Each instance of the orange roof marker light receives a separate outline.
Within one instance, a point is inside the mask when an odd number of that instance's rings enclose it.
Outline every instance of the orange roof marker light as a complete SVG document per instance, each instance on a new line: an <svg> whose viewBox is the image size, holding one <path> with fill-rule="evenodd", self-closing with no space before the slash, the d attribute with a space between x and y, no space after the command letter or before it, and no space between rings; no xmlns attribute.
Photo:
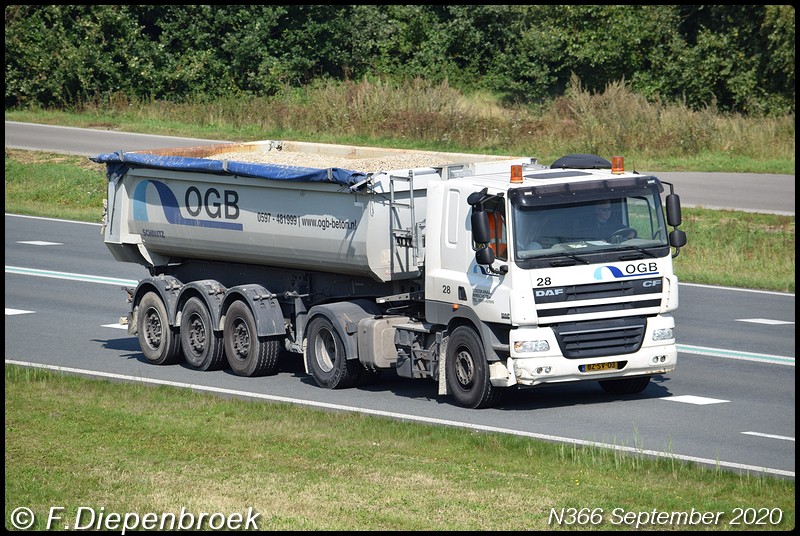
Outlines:
<svg viewBox="0 0 800 536"><path fill-rule="evenodd" d="M612 165L611 174L624 174L624 158L621 156L612 156Z"/></svg>
<svg viewBox="0 0 800 536"><path fill-rule="evenodd" d="M511 176L510 183L523 183L522 169L522 165L511 165Z"/></svg>

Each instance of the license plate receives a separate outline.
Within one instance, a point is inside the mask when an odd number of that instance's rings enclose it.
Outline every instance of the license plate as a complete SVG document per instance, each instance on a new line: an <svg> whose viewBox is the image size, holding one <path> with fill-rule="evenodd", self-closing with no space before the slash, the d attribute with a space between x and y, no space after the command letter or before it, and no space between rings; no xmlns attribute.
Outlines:
<svg viewBox="0 0 800 536"><path fill-rule="evenodd" d="M594 372L612 370L618 370L618 362L609 362L605 363L589 364L585 365L584 372Z"/></svg>

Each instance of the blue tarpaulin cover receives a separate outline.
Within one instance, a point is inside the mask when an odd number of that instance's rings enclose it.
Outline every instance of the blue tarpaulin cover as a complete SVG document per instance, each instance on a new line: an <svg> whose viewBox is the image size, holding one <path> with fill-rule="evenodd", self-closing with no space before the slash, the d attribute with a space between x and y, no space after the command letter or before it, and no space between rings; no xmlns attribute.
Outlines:
<svg viewBox="0 0 800 536"><path fill-rule="evenodd" d="M197 171L207 173L225 175L234 175L267 179L306 182L325 182L351 186L367 178L367 173L337 168L322 169L275 164L251 163L208 159L204 158L156 155L136 152L116 152L103 154L89 158L94 162L107 164L108 175L122 176L130 168L140 167L181 171Z"/></svg>

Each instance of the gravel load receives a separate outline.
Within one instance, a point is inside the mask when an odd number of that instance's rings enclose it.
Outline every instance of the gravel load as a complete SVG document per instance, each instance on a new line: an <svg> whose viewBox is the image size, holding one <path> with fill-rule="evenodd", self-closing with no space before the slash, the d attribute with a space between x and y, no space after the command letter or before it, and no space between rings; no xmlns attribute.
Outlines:
<svg viewBox="0 0 800 536"><path fill-rule="evenodd" d="M448 160L437 154L418 154L410 153L399 155L389 155L367 158L352 158L301 152L295 152L283 150L271 150L267 151L245 151L215 154L207 158L217 160L225 160L249 163L259 163L316 168L321 169L338 168L367 173L377 173L383 171L437 166L456 163L453 159Z"/></svg>

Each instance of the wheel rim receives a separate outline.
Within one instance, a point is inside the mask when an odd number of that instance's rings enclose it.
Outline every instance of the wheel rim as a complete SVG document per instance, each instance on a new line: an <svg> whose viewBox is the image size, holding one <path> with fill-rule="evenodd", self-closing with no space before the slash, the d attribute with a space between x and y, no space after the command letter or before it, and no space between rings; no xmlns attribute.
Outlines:
<svg viewBox="0 0 800 536"><path fill-rule="evenodd" d="M238 360L244 361L250 353L250 337L249 330L245 322L238 318L234 326L234 332L232 338L232 346L234 353L234 358Z"/></svg>
<svg viewBox="0 0 800 536"><path fill-rule="evenodd" d="M149 308L145 314L145 334L144 339L149 348L153 350L156 350L160 348L162 343L162 336L163 328L160 316L155 308Z"/></svg>
<svg viewBox="0 0 800 536"><path fill-rule="evenodd" d="M333 335L329 329L321 329L316 336L314 345L316 361L323 372L328 372L333 371L336 352L336 343Z"/></svg>
<svg viewBox="0 0 800 536"><path fill-rule="evenodd" d="M194 356L199 357L204 353L206 346L206 330L201 318L197 315L192 315L189 323L190 327L189 334L190 351Z"/></svg>
<svg viewBox="0 0 800 536"><path fill-rule="evenodd" d="M470 386L474 381L475 368L473 358L469 351L462 349L458 351L455 357L455 371L457 380L460 385L465 388Z"/></svg>

